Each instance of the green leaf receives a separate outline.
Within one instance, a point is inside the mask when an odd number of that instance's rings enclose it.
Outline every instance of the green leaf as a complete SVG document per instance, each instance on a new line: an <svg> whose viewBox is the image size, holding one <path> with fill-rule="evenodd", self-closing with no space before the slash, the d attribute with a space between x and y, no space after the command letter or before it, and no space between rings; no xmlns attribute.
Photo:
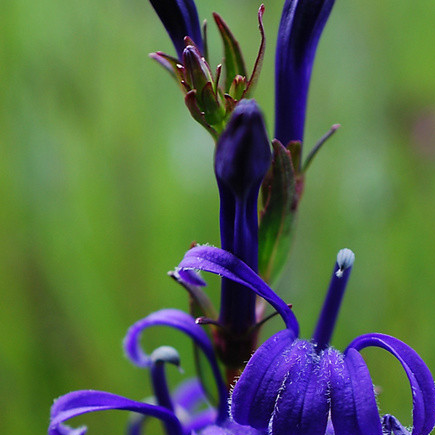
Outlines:
<svg viewBox="0 0 435 435"><path fill-rule="evenodd" d="M247 78L247 76L245 65L239 45L225 22L217 13L213 13L214 18L222 38L224 46L224 62L226 73L225 91L228 92L235 76L240 75Z"/></svg>
<svg viewBox="0 0 435 435"><path fill-rule="evenodd" d="M278 277L287 259L290 247L295 216L303 185L303 176L296 171L294 164L299 161L300 149L295 142L290 143L286 149L278 140L272 141L273 149L273 159L271 167L262 184L263 209L260 216L259 239L259 273L267 283L273 283Z"/></svg>
<svg viewBox="0 0 435 435"><path fill-rule="evenodd" d="M310 152L305 160L302 168L302 172L306 172L306 171L312 162L314 158L318 152L324 144L341 126L340 124L334 124L328 132L323 136L320 139L313 148Z"/></svg>
<svg viewBox="0 0 435 435"><path fill-rule="evenodd" d="M266 41L263 22L263 17L265 6L262 4L259 9L258 14L258 18L261 41L257 57L254 66L253 71L245 89L243 97L248 98L252 92L258 80L261 71L264 58Z"/></svg>
<svg viewBox="0 0 435 435"><path fill-rule="evenodd" d="M160 52L150 53L149 57L157 62L162 66L172 75L175 80L179 83L184 80L184 67L180 64L179 60L162 52L158 51Z"/></svg>

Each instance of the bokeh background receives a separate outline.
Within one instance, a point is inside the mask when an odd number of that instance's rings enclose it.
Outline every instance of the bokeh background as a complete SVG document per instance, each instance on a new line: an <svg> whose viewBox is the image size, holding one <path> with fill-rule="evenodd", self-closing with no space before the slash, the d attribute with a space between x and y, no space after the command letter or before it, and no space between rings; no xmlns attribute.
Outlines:
<svg viewBox="0 0 435 435"><path fill-rule="evenodd" d="M218 243L218 199L212 171L213 142L189 116L176 83L146 54L158 50L173 52L170 41L146 0L77 0L73 2L50 0L1 0L0 11L0 434L45 433L52 399L71 390L86 388L103 389L137 399L150 395L148 373L133 367L123 355L121 343L128 326L148 313L163 307L187 308L186 294L165 275L177 264L192 241ZM295 307L305 337L310 337L338 249L352 247L357 258L333 342L341 350L358 334L375 331L392 334L412 345L435 373L435 54L435 8L432 0L401 2L394 0L338 0L319 47L310 94L306 140L306 151L335 122L343 126L319 154L309 171L291 258L276 291ZM197 0L199 15L209 20L212 63L218 64L222 51L210 14L215 9L224 17L239 40L249 66L253 64L259 42L256 13L259 4L251 0L226 1ZM382 350L363 351L380 394L380 410L398 415L406 425L411 423L411 395L401 366ZM282 1L266 1L265 26L268 38L267 55L255 96L263 108L270 133L273 128L273 67L274 47ZM189 341L163 328L144 335L147 350L164 343L178 345L186 375L192 372ZM123 434L126 415L120 411L77 418L76 423L88 422L90 433ZM168 371L173 386L184 377L175 370ZM216 297L219 280L210 277L210 293ZM265 335L282 326L276 318L264 331ZM149 433L160 433L157 423Z"/></svg>

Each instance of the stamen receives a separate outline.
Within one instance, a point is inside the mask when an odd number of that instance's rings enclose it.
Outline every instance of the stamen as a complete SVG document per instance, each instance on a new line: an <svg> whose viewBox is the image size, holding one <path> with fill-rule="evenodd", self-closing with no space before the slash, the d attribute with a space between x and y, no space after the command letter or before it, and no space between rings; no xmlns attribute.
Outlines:
<svg viewBox="0 0 435 435"><path fill-rule="evenodd" d="M320 351L324 349L329 345L338 315L338 313L355 258L354 254L351 250L346 248L339 251L337 257L337 261L331 279L327 295L313 336L313 340L317 345L316 350Z"/></svg>

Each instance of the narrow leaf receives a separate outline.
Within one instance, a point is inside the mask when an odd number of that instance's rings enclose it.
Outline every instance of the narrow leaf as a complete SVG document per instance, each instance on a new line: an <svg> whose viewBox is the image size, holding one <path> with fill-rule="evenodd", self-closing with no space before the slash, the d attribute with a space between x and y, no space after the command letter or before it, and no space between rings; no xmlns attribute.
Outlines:
<svg viewBox="0 0 435 435"><path fill-rule="evenodd" d="M296 176L290 151L282 145L278 140L272 141L273 149L273 156L272 165L262 184L263 209L260 216L259 237L259 272L263 279L269 283L273 282L277 277L286 261L291 240L294 212L293 208L296 191Z"/></svg>
<svg viewBox="0 0 435 435"><path fill-rule="evenodd" d="M217 13L214 13L213 15L223 41L224 47L224 63L226 71L226 77L225 90L227 93L233 80L236 75L247 76L245 65L239 45L227 25Z"/></svg>
<svg viewBox="0 0 435 435"><path fill-rule="evenodd" d="M265 10L264 4L262 4L259 9L258 13L258 17L259 27L261 37L261 41L257 57L254 66L253 71L249 80L243 96L244 98L248 98L250 93L251 93L257 82L261 71L264 58L266 42L263 21L264 8Z"/></svg>

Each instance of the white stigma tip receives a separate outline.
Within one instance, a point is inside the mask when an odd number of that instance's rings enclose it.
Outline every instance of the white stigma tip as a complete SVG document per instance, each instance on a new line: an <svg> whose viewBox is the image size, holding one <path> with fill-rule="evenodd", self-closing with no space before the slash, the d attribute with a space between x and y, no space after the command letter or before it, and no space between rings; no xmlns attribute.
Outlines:
<svg viewBox="0 0 435 435"><path fill-rule="evenodd" d="M343 276L343 272L350 267L352 267L355 260L355 254L350 249L346 248L340 250L337 255L337 263L339 268L336 273L336 277L340 278Z"/></svg>

